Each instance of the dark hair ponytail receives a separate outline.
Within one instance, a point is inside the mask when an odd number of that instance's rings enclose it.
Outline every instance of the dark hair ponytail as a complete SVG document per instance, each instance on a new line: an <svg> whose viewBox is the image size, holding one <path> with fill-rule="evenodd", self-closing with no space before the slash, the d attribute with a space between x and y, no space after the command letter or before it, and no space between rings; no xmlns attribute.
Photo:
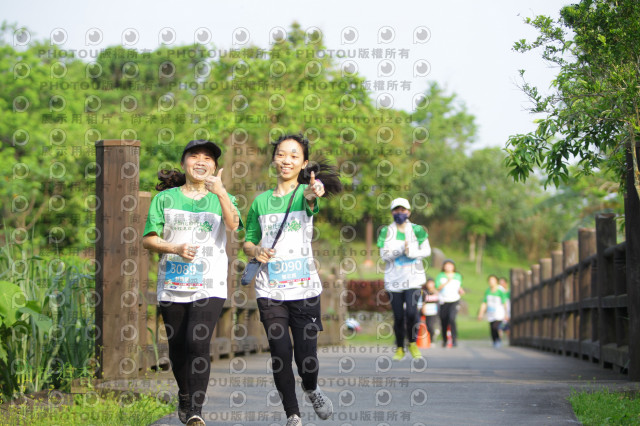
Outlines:
<svg viewBox="0 0 640 426"><path fill-rule="evenodd" d="M339 172L336 167L332 165L325 159L320 159L317 161L309 161L306 167L302 170L298 176L298 182L301 184L309 184L311 171L313 171L316 180L320 180L324 186L326 196L332 196L342 191L343 187L339 177Z"/></svg>
<svg viewBox="0 0 640 426"><path fill-rule="evenodd" d="M158 178L160 182L155 186L156 190L161 191L184 185L186 182L186 178L185 174L181 172L177 169L171 170L160 170L158 173Z"/></svg>
<svg viewBox="0 0 640 426"><path fill-rule="evenodd" d="M332 196L342 191L343 187L339 177L339 170L325 159L319 159L316 161L310 161L305 168L299 173L297 181L301 184L309 184L310 180L310 174L313 170L316 179L321 180L324 186L326 196ZM274 158L279 144L287 140L293 140L299 143L303 149L303 157L305 161L309 159L309 141L301 134L292 134L283 136L273 143L272 161Z"/></svg>

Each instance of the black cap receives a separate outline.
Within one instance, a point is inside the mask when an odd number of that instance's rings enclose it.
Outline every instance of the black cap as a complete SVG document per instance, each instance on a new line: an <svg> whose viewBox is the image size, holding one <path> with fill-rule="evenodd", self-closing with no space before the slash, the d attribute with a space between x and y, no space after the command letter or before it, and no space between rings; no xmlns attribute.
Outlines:
<svg viewBox="0 0 640 426"><path fill-rule="evenodd" d="M199 140L192 140L188 143L184 149L182 154L181 161L183 160L186 153L190 150L197 147L204 147L210 150L213 154L216 161L220 157L222 152L220 148L214 143L207 140L201 139Z"/></svg>

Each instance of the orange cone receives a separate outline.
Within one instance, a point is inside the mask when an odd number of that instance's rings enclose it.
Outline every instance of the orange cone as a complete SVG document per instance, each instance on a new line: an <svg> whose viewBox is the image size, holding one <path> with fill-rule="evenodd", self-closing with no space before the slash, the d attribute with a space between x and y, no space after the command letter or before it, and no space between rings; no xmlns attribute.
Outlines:
<svg viewBox="0 0 640 426"><path fill-rule="evenodd" d="M419 348L429 348L431 345L431 340L425 322L425 318L426 317L422 316L419 325L418 335L417 336L416 343Z"/></svg>
<svg viewBox="0 0 640 426"><path fill-rule="evenodd" d="M446 338L447 336L447 347L450 348L453 346L452 343L452 336L450 326L448 326L447 329Z"/></svg>

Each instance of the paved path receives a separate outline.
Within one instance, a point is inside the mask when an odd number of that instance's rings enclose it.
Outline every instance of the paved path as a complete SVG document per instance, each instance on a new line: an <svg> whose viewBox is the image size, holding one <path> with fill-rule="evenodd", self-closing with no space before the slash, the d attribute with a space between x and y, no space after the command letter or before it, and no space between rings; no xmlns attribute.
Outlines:
<svg viewBox="0 0 640 426"><path fill-rule="evenodd" d="M519 424L538 425L578 424L567 398L572 389L586 389L603 386L614 388L640 388L640 383L630 383L626 377L586 361L523 348L509 347L494 349L488 341L462 341L457 348L447 349L434 346L423 350L426 359L419 363L407 358L400 362L391 362L391 348L386 346L323 347L318 350L321 366L320 385L333 401L335 412L332 418L326 421L319 420L299 393L303 425L431 425L436 424L459 425L515 425ZM203 410L207 424L243 426L260 425L283 425L286 421L268 369L269 354L255 354L242 359L221 359L213 363L207 403ZM137 387L176 392L172 377L168 374L164 380L137 383ZM175 413L158 421L155 425L180 425Z"/></svg>

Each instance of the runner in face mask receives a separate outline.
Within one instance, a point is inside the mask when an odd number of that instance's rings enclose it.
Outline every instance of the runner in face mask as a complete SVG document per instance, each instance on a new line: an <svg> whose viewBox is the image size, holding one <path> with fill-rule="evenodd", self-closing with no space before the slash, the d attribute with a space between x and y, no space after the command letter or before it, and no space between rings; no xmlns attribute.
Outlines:
<svg viewBox="0 0 640 426"><path fill-rule="evenodd" d="M420 316L416 307L421 296L421 286L426 283L426 277L423 265L421 260L430 255L431 251L426 230L422 226L410 223L409 218L411 213L409 201L404 198L395 198L391 204L391 213L393 217L393 223L383 228L380 233L377 244L380 249L380 256L386 262L385 269L385 288L389 295L394 317L394 331L396 339L396 352L392 359L397 361L402 360L405 354L405 335L409 343L408 348L413 358L418 358L422 357L416 342Z"/></svg>

